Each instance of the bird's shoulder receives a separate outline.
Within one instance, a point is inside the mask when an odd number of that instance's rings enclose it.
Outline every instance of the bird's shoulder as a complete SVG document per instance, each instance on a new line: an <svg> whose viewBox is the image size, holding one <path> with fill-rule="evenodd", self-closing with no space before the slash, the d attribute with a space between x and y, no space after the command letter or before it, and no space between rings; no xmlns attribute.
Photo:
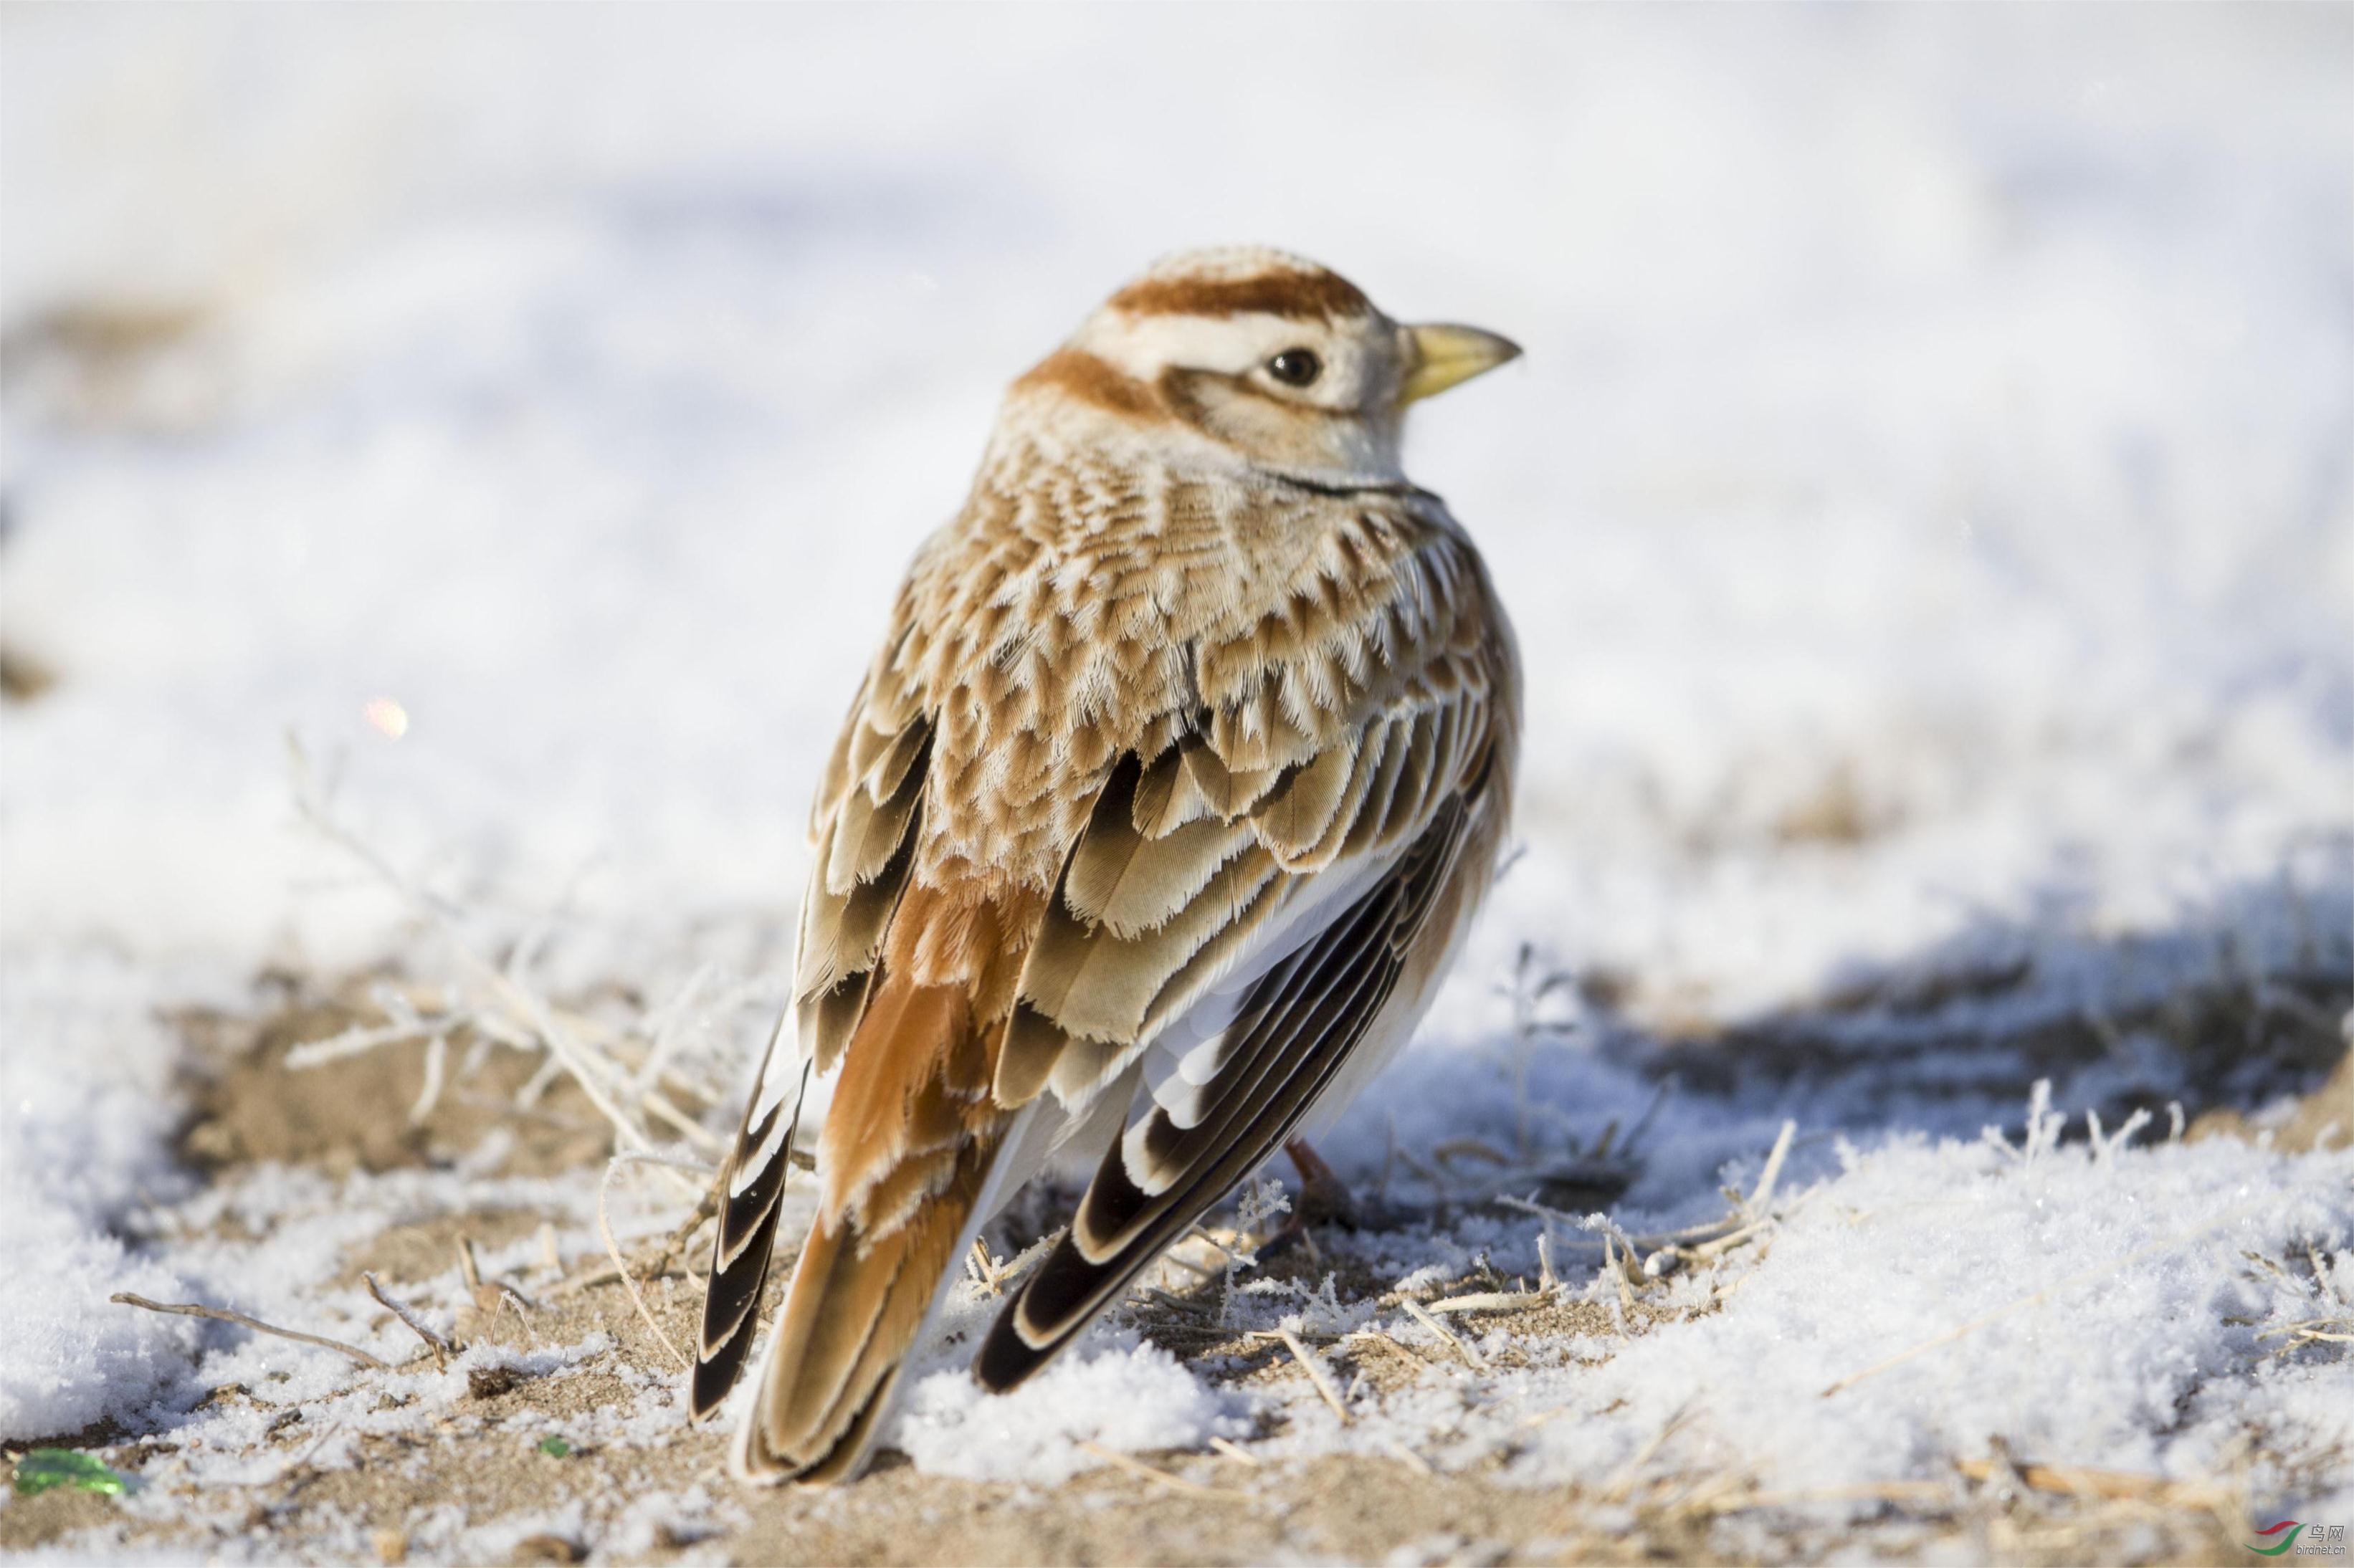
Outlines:
<svg viewBox="0 0 2354 1568"><path fill-rule="evenodd" d="M1278 480L1034 451L986 465L963 511L923 546L901 588L853 726L893 736L917 713L931 715L932 818L926 830L939 853L1036 884L1049 878L1093 794L1123 754L1154 758L1194 729L1234 771L1278 770L1306 763L1393 707L1492 683L1509 631L1476 549L1437 497L1404 485L1337 492Z"/></svg>

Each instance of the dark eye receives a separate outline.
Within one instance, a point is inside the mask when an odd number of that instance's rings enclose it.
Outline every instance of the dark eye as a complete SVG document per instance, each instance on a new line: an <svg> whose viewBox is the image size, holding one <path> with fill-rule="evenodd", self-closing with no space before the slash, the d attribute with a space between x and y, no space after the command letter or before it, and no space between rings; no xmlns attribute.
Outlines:
<svg viewBox="0 0 2354 1568"><path fill-rule="evenodd" d="M1314 382L1320 374L1322 367L1321 362L1314 353L1305 348L1291 348L1278 354L1267 364L1268 373L1278 381L1295 387L1304 387Z"/></svg>

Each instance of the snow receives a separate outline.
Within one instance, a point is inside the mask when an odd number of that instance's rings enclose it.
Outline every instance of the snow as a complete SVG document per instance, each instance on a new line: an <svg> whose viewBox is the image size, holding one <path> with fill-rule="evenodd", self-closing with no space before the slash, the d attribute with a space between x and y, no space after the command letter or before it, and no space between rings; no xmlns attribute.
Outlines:
<svg viewBox="0 0 2354 1568"><path fill-rule="evenodd" d="M887 1440L926 1471L970 1478L1055 1484L1098 1463L1081 1445L1124 1453L1200 1448L1211 1436L1245 1437L1251 1428L1241 1402L1208 1387L1165 1350L1129 1340L1124 1350L1103 1342L1119 1335L1095 1334L1082 1350L1059 1359L1030 1383L1002 1397L984 1394L959 1361L918 1379Z"/></svg>
<svg viewBox="0 0 2354 1568"><path fill-rule="evenodd" d="M176 1043L148 1010L164 977L143 973L123 957L90 950L12 951L0 989L0 1041L5 1041L5 1137L0 1139L0 1191L11 1195L0 1238L8 1257L42 1263L0 1270L0 1432L15 1437L70 1434L103 1417L129 1416L145 1405L154 1390L181 1377L193 1338L183 1323L92 1310L118 1289L169 1298L175 1277L167 1267L126 1249L110 1222L147 1192L171 1195L186 1184L164 1150L178 1114L171 1090Z"/></svg>
<svg viewBox="0 0 2354 1568"><path fill-rule="evenodd" d="M2242 1266L2312 1245L2349 1295L2349 1159L2214 1143L1997 1150L2037 1076L2072 1115L2210 1092L2259 1109L2298 1086L2256 1059L2203 1085L2159 1013L2188 985L2284 986L2354 973L2354 315L2348 11L1991 9L1661 14L1625 9L1185 12L1087 10L361 11L10 11L0 57L1 632L58 683L0 712L0 1251L45 1263L0 1277L0 1436L228 1419L186 1410L204 1387L300 1364L325 1400L343 1370L264 1342L99 1306L110 1291L215 1298L315 1327L342 1248L401 1215L481 1201L478 1178L268 1173L201 1195L172 1161L179 1005L241 1005L264 966L329 975L421 948L413 914L295 823L284 740L296 736L368 839L495 935L556 925L549 986L611 980L664 998L704 966L760 980L804 873L803 804L905 557L959 499L1002 385L1153 255L1217 239L1267 239L1331 261L1395 312L1506 330L1526 360L1417 414L1408 463L1473 529L1518 620L1529 677L1523 847L1419 1044L1337 1131L1329 1154L1355 1180L1452 1138L1588 1148L1690 1062L1659 1043L1783 1027L1840 1048L1829 1065L1670 1094L1650 1124L1621 1224L1691 1224L1798 1118L1776 1241L1719 1310L1486 1381L1434 1372L1344 1430L1303 1382L1282 1385L1280 1453L1402 1443L1442 1468L1500 1454L1532 1485L1614 1471L1686 1411L1656 1463L1709 1458L1787 1489L1916 1475L1996 1436L2083 1464L2198 1476L2243 1426L2268 1432L2267 1495L2297 1508L2354 1505L2345 1359L2272 1355L2262 1330L2307 1311ZM926 1469L1053 1481L1111 1450L1193 1446L1252 1413L1115 1320L1022 1394L983 1403L943 1369L916 1380L896 1438ZM1390 1279L1535 1271L1533 1219L1352 1241ZM2051 1297L1828 1399L1829 1382L2047 1288ZM2098 1059L2043 1060L2027 1043L2086 1019L2124 1021ZM511 1192L584 1242L592 1194L559 1181ZM236 1203L275 1228L261 1245L196 1234ZM1312 1304L1239 1291L1259 1327ZM745 1032L699 1014L714 1060ZM1946 982L2013 969L1985 996Z"/></svg>
<svg viewBox="0 0 2354 1568"><path fill-rule="evenodd" d="M2226 1446L2252 1426L2286 1453L2343 1453L2354 1431L2354 1378L2345 1365L2269 1364L2263 1332L2311 1314L2315 1301L2248 1267L2243 1254L2293 1255L2315 1237L2347 1238L2354 1212L2348 1160L2293 1160L2223 1140L2101 1155L2084 1144L2024 1156L1989 1142L1899 1139L1871 1153L1842 1149L1840 1175L1797 1196L1767 1255L1721 1312L1631 1340L1600 1368L1532 1379L1515 1393L1526 1405L1558 1407L1513 1465L1532 1479L1613 1473L1670 1419L1684 1415L1680 1458L1744 1468L1775 1490L1934 1475L1947 1455L1980 1455L1998 1438L2022 1454L2097 1455L2103 1467L2198 1479L2227 1467ZM1834 1393L1831 1388L1968 1324L1984 1326ZM2354 1269L2354 1250L2329 1254L2335 1277Z"/></svg>
<svg viewBox="0 0 2354 1568"><path fill-rule="evenodd" d="M1077 1442L1130 1452L1195 1449L1279 1412L1280 1428L1256 1450L1272 1458L1395 1454L1401 1445L1439 1469L1477 1469L1500 1462L1513 1483L1547 1486L1686 1472L1738 1476L1776 1494L1939 1478L1995 1445L2102 1468L2200 1482L2246 1462L2247 1433L2263 1434L2254 1489L2274 1497L2321 1482L2345 1501L2354 1436L2354 1373L2341 1358L2300 1359L2279 1352L2291 1325L2354 1313L2354 1156L2289 1157L2229 1139L2188 1144L2067 1118L2036 1099L2020 1139L1991 1128L1967 1140L1896 1134L1867 1151L1840 1139L1822 1179L1780 1189L1773 1242L1761 1257L1737 1250L1670 1279L1645 1331L1573 1336L1481 1330L1477 1313L1450 1323L1491 1364L1473 1370L1404 1310L1333 1304L1331 1285L1242 1279L1225 1303L1232 1326L1326 1339L1373 1327L1437 1362L1399 1390L1347 1394L1347 1425L1306 1383L1252 1387L1248 1403L1218 1394L1113 1317L1034 1383L999 1399L981 1395L960 1372L960 1346L937 1351L887 1438L927 1471L1052 1485L1085 1466ZM1481 1263L1503 1275L1537 1275L1534 1225L1469 1220L1446 1237L1411 1231L1327 1239L1339 1256L1385 1273L1401 1293L1428 1293ZM1613 1305L1618 1297L1590 1255L1562 1268L1568 1297ZM979 1329L993 1303L975 1287L960 1287L950 1333ZM2326 1272L2285 1276L2252 1259L2304 1259L2311 1248ZM1569 1258L1576 1228L1552 1225L1554 1257Z"/></svg>

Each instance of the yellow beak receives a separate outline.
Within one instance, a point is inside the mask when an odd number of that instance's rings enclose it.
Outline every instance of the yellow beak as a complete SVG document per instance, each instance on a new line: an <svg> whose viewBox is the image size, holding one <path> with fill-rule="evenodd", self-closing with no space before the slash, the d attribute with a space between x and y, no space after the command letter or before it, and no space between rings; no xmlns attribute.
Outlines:
<svg viewBox="0 0 2354 1568"><path fill-rule="evenodd" d="M1397 397L1401 406L1437 394L1518 357L1523 352L1516 344L1496 334L1467 326L1433 323L1407 327L1412 363Z"/></svg>

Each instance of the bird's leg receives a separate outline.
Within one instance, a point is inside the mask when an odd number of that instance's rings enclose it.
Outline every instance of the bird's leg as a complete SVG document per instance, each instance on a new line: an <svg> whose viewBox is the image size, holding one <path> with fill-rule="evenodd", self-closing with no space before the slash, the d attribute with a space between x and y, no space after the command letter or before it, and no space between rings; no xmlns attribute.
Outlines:
<svg viewBox="0 0 2354 1568"><path fill-rule="evenodd" d="M1304 1139L1292 1138L1284 1146L1301 1179L1299 1199L1288 1219L1258 1251L1261 1258L1277 1256L1303 1242L1310 1225L1330 1224L1354 1231L1361 1222L1359 1208L1344 1182Z"/></svg>
<svg viewBox="0 0 2354 1568"><path fill-rule="evenodd" d="M1329 1224L1353 1230L1362 1223L1357 1202L1344 1182L1304 1139L1292 1138L1284 1146L1301 1179L1300 1199L1292 1219L1297 1224Z"/></svg>

